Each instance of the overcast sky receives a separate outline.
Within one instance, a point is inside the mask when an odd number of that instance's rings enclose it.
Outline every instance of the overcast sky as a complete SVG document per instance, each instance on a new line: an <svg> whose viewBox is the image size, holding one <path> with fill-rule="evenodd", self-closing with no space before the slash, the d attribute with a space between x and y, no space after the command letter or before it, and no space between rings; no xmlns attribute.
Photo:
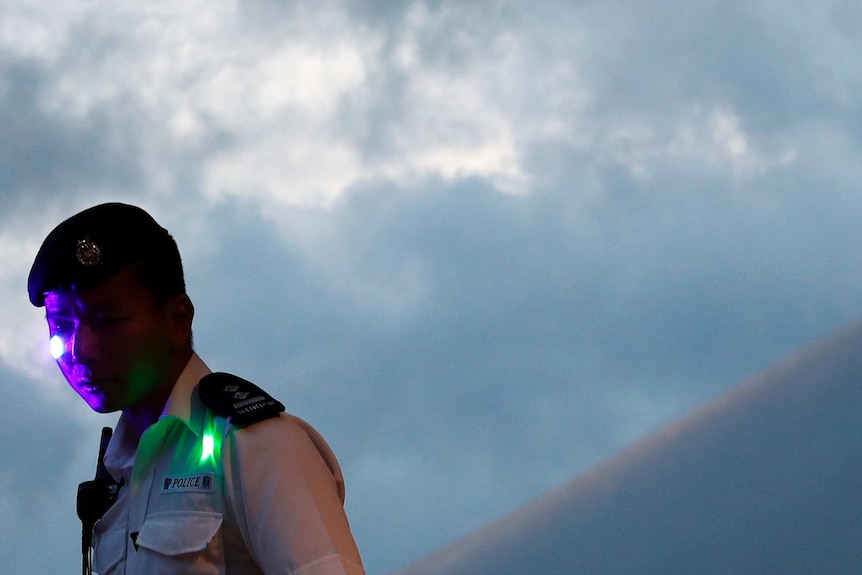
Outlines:
<svg viewBox="0 0 862 575"><path fill-rule="evenodd" d="M141 204L176 236L184 256L189 291L197 307L195 346L209 366L254 380L323 432L346 471L348 512L369 573L392 572L583 472L660 425L721 394L744 377L860 316L862 135L862 9L856 1L547 1L410 2L157 0L148 3L7 0L0 9L0 301L0 376L1 381L0 564L21 575L77 571L80 536L74 505L75 486L93 475L100 428L117 418L92 414L51 365L42 313L28 304L25 278L43 236L61 220L91 204L116 200Z"/></svg>
<svg viewBox="0 0 862 575"><path fill-rule="evenodd" d="M862 509L858 480L862 466L862 437L858 432L862 398L859 382L862 377L862 321L791 356L719 397L628 447L596 467L407 568L397 575L520 575L526 573L612 575L812 575L843 575L862 572L862 549L859 545Z"/></svg>

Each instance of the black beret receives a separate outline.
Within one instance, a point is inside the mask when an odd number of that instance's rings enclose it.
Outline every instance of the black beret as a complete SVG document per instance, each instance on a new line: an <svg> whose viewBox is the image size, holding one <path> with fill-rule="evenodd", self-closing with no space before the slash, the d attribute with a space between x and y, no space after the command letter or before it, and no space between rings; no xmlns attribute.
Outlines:
<svg viewBox="0 0 862 575"><path fill-rule="evenodd" d="M46 292L74 289L85 289L96 286L131 264L145 262L154 268L162 291L184 294L185 288L181 260L175 241L146 211L135 206L119 203L106 203L84 210L61 223L47 236L37 254L28 278L29 299L34 306L43 307Z"/></svg>

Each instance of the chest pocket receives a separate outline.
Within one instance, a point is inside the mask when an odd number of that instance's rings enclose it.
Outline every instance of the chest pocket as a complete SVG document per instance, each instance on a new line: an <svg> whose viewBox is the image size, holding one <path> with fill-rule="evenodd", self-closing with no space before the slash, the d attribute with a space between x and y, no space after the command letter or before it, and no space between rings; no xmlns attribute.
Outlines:
<svg viewBox="0 0 862 575"><path fill-rule="evenodd" d="M197 511L167 511L150 514L146 519L136 539L138 550L137 561L143 572L166 574L178 573L200 575L224 572L224 554L220 533L223 517L220 513Z"/></svg>

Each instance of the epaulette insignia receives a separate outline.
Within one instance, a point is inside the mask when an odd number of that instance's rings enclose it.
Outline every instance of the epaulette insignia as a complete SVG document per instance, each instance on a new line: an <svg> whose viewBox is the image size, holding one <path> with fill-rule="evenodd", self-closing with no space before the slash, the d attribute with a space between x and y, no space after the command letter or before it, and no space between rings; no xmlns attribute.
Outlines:
<svg viewBox="0 0 862 575"><path fill-rule="evenodd" d="M207 375L199 381L198 392L204 403L219 415L226 418L236 426L245 426L276 416L285 410L285 406L280 402L276 400L253 383L232 374L217 372Z"/></svg>

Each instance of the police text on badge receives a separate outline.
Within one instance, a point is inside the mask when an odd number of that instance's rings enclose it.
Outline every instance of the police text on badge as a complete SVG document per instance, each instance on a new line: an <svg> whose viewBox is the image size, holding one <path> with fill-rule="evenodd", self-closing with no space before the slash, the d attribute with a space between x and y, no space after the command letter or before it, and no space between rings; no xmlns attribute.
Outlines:
<svg viewBox="0 0 862 575"><path fill-rule="evenodd" d="M163 483L162 494L189 492L214 492L214 473L201 474L172 477L165 477Z"/></svg>

